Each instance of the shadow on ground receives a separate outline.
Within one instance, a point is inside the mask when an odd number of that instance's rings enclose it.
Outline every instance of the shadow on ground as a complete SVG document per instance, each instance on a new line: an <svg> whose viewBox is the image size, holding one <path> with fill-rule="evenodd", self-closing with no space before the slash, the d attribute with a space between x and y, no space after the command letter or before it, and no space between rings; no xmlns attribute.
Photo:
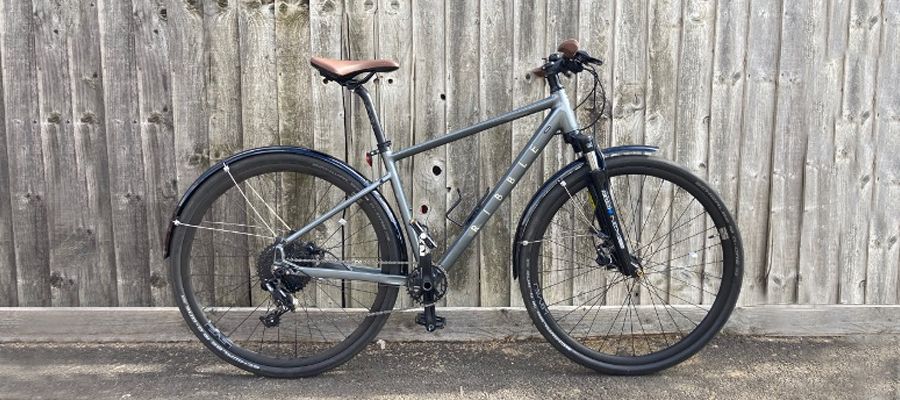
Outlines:
<svg viewBox="0 0 900 400"><path fill-rule="evenodd" d="M571 363L544 342L436 343L388 343L384 349L374 345L344 366L316 378L281 380L259 378L243 372L219 360L198 343L148 344L0 344L0 398L258 398L262 399L307 397L312 398L504 398L527 399L562 398L809 398L900 398L900 336L876 336L837 338L769 338L721 336L697 356L672 369L651 376L621 377L600 375Z"/></svg>

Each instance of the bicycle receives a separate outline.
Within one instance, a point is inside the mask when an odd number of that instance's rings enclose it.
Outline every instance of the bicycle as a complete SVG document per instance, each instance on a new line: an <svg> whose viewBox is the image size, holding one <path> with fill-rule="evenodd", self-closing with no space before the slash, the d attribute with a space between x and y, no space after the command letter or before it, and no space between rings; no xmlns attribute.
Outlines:
<svg viewBox="0 0 900 400"><path fill-rule="evenodd" d="M586 129L580 128L559 76L589 71L594 77L593 100L597 102L597 76L594 67L603 64L569 39L533 73L549 85L549 97L479 123L395 152L386 137L365 85L376 73L395 71L400 65L390 60L347 61L312 58L311 63L327 82L336 82L362 98L378 146L366 158L380 157L385 174L371 181L338 158L306 148L282 146L248 149L217 163L194 182L176 208L166 241L176 301L192 332L219 357L244 370L269 377L301 377L319 374L346 362L373 341L393 311L401 287L421 311L415 321L431 332L449 322L437 315L435 305L447 292L447 273L554 136L561 136L578 157L546 181L524 209L514 236L512 276L517 279L527 312L540 333L565 356L587 367L608 374L647 374L671 367L698 352L722 328L733 309L740 290L743 255L738 228L718 195L702 180L681 167L654 156L656 146L630 145L599 149ZM473 210L438 261L433 252L438 246L425 225L413 217L396 165L398 161L540 111L547 114L505 174ZM389 181L400 212L399 220L378 188Z"/></svg>

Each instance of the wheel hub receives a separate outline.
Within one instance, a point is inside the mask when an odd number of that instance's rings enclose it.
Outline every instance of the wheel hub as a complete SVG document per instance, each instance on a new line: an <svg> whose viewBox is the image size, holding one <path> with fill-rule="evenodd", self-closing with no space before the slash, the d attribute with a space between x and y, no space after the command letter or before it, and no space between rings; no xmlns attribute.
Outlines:
<svg viewBox="0 0 900 400"><path fill-rule="evenodd" d="M279 253L277 242L265 248L259 255L257 259L257 273L264 291L267 283L279 281L284 288L291 293L295 293L301 290L307 285L311 278L303 275L290 273L280 265L280 259L287 259L302 267L309 267L324 257L325 251L311 242L293 242L282 245L283 253Z"/></svg>

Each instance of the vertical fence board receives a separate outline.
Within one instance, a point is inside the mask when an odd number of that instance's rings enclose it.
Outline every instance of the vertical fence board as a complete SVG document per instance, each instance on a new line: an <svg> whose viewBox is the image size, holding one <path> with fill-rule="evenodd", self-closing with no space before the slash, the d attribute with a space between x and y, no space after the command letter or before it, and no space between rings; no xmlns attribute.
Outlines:
<svg viewBox="0 0 900 400"><path fill-rule="evenodd" d="M812 79L818 62L816 46L821 45L823 21L817 21L812 12L824 14L824 4L818 1L815 5L786 2L782 14L782 43L780 56L776 121L773 138L770 205L768 242L769 252L767 291L768 302L778 304L791 303L797 300L799 249L802 218L805 151L811 130L809 116L812 110L808 95L814 91ZM816 280L817 284L807 283L819 289L808 293L812 302L833 301L837 291L836 285L825 282L835 282L836 275L832 272L819 271L811 275L799 277L801 284L805 285L807 280Z"/></svg>
<svg viewBox="0 0 900 400"><path fill-rule="evenodd" d="M480 28L488 16L479 10L480 1L469 1L446 6L446 45L445 49L446 71L446 132L466 127L481 119L481 105L487 101L479 89L489 83L479 73L480 61L484 54L480 52L480 40L483 36ZM452 218L457 221L463 223L471 210L476 207L486 188L491 186L480 178L481 158L485 155L479 150L490 145L484 138L492 133L482 133L447 145L447 160L466 160L462 162L451 162L446 165L446 203L448 207L461 196L461 201L453 213ZM480 298L494 300L491 294L480 290L479 282L483 285L489 284L487 276L483 275L492 265L480 266L480 243L487 240L486 224L479 233L479 237L460 257L455 268L449 272L449 284L451 289L447 297L447 304L455 306L477 306ZM433 228L439 229L446 226L446 240L457 237L462 229L444 219L443 214L434 214L431 218ZM420 173L430 173L437 178L443 177L442 166L417 165L417 169L428 169Z"/></svg>
<svg viewBox="0 0 900 400"><path fill-rule="evenodd" d="M345 130L344 119L343 88L333 83L325 84L317 72L312 75L312 96L314 107L315 148L337 157L343 157L346 151L344 137ZM342 26L343 8L340 2L329 0L311 5L310 13L311 55L338 59L342 57ZM316 302L319 307L340 305L344 294L342 288L326 285L318 285ZM331 190L326 198L321 201L325 204L316 204L316 208L322 212L336 205L343 197L342 193L338 194L336 190ZM339 228L333 218L324 224L323 234L327 236ZM326 190L317 186L319 192Z"/></svg>
<svg viewBox="0 0 900 400"><path fill-rule="evenodd" d="M145 186L138 113L135 61L134 32L131 3L118 1L98 1L100 13L100 30L102 63L103 67L106 128L108 143L112 214L117 274L119 304L123 306L145 306L150 304L149 265L149 253L146 230L136 227L147 227Z"/></svg>
<svg viewBox="0 0 900 400"><path fill-rule="evenodd" d="M541 0L515 0L514 5L513 42L513 57L512 70L513 82L512 93L514 106L519 106L536 101L545 96L546 86L544 80L530 75L530 70L541 65L542 61L553 49L545 40L546 2ZM523 177L511 195L511 214L516 222L525 208L529 200L542 181L542 160L537 158L529 171ZM524 147L543 118L542 114L536 114L511 122L511 149L510 157L515 157L520 149ZM510 304L516 306L523 306L518 281L511 281Z"/></svg>
<svg viewBox="0 0 900 400"><path fill-rule="evenodd" d="M345 90L345 104L348 108L349 125L345 133L347 146L347 162L372 180L379 178L373 162L371 167L365 162L367 152L377 147L377 142L374 136L365 106L359 97ZM376 15L377 6L374 1L358 2L347 1L345 5L348 20L345 49L347 59L356 60L374 59L377 45L376 26ZM367 218L361 212L351 211L348 223L345 227L344 238L348 259L366 260L378 254L377 238ZM352 305L356 307L367 307L372 304L378 286L371 283L354 281L350 283L351 287ZM369 91L378 91L378 85L369 84ZM377 106L377 93L370 93Z"/></svg>
<svg viewBox="0 0 900 400"><path fill-rule="evenodd" d="M160 17L160 10L165 8L164 0L148 1L133 1L134 7L136 65L138 74L139 124L141 133L143 161L146 185L147 228L149 252L151 304L155 306L170 306L174 304L168 283L168 269L163 261L163 244L171 214L177 202L177 191L174 154L174 137L171 106L172 100L166 29L166 20Z"/></svg>
<svg viewBox="0 0 900 400"><path fill-rule="evenodd" d="M412 145L413 74L412 51L412 0L380 0L377 18L378 57L395 60L401 65L399 70L382 75L378 82L378 109L386 137L391 140L395 150ZM411 200L412 180L412 160L403 160L396 166L405 190L405 196ZM400 213L393 191L385 189L385 195L395 212ZM398 307L408 307L410 301L408 296L399 296ZM375 159L372 163L378 163L380 159Z"/></svg>
<svg viewBox="0 0 900 400"><path fill-rule="evenodd" d="M729 210L736 210L738 202L738 179L740 160L740 142L735 143L734 139L735 133L740 131L742 116L744 77L744 55L746 51L746 42L749 1L740 0L718 2L716 12L714 62L713 67L709 138L709 183L718 190ZM702 287L704 291L703 299L705 304L710 302L709 293L717 293L720 283L722 254L718 248L707 252L704 263Z"/></svg>
<svg viewBox="0 0 900 400"><path fill-rule="evenodd" d="M282 145L293 146L313 147L315 143L315 133L312 128L313 120L313 112L310 85L313 69L309 64L310 52L310 33L309 29L310 15L309 3L298 0L278 0L276 4L275 35L275 51L277 75L277 95L279 139ZM307 177L284 178L282 185L278 208L283 211L283 217L288 224L298 226L311 219L315 208L315 197L307 194L314 191L314 179ZM305 304L315 304L315 282L310 282L302 297Z"/></svg>
<svg viewBox="0 0 900 400"><path fill-rule="evenodd" d="M648 13L648 59L646 81L647 89L644 135L644 142L659 146L661 158L673 159L675 152L675 133L676 105L682 12L681 0L658 0L650 3ZM662 181L652 181L642 183L640 227L631 234L643 236L633 238L639 242L637 250L645 256L656 253L655 259L645 258L649 261L666 263L670 255L667 240L657 244L655 239L657 227L670 225L672 216L667 210L672 201L671 190L662 190ZM666 291L668 287L667 273L648 274L647 290L640 290L640 304L657 304L662 300L656 291ZM650 251L656 248L661 251Z"/></svg>
<svg viewBox="0 0 900 400"><path fill-rule="evenodd" d="M895 203L900 196L900 150L900 99L897 95L900 91L900 50L897 45L900 41L900 2L884 2L881 20L882 30L880 44L880 54L876 77L875 124L874 186L869 225L867 254L866 302L873 304L895 304L900 301L900 216Z"/></svg>
<svg viewBox="0 0 900 400"><path fill-rule="evenodd" d="M843 304L860 304L865 302L868 240L871 202L874 187L873 172L875 154L874 113L875 84L880 43L881 17L881 3L869 1L851 1L849 16L849 29L844 22L841 27L848 31L847 50L844 67L843 98L839 120L835 125L833 157L837 177L832 180L836 189L826 195L838 200L833 204L827 204L825 211L839 217L824 225L841 226L840 235L834 235L832 229L823 229L819 234L837 237L831 241L839 244L836 260L840 268L840 287L839 302ZM818 82L826 84L835 81L825 77ZM837 92L824 98L833 98L841 92Z"/></svg>
<svg viewBox="0 0 900 400"><path fill-rule="evenodd" d="M277 98L272 96L277 90L275 55L275 3L265 0L241 0L238 9L238 19L240 50L241 80L241 110L244 148L249 148L274 145L279 143ZM274 203L277 198L277 185L266 176L247 181L244 185L244 194L248 197L246 211L248 224L261 223L270 227L277 233L286 229L274 213L278 212ZM271 296L266 292L259 290L251 290L251 301L254 306ZM271 243L268 239L249 238L251 251L264 248ZM252 208L256 209L259 214L253 213Z"/></svg>
<svg viewBox="0 0 900 400"><path fill-rule="evenodd" d="M446 127L445 63L444 42L450 38L445 38L445 14L444 3L437 1L415 1L412 7L414 21L429 21L429 24L413 24L413 51L414 87L413 134L414 142L420 143L443 134ZM411 199L412 215L430 227L432 236L438 245L435 254L440 254L446 249L444 216L447 191L446 174L434 175L434 166L446 171L447 146L443 146L414 156L412 175L412 195Z"/></svg>
<svg viewBox="0 0 900 400"><path fill-rule="evenodd" d="M710 118L710 106L714 25L715 19L715 2L703 0L687 0L683 3L682 18L683 23L676 104L674 160L702 179L706 179L708 158L708 138ZM695 218L703 208L696 207L679 195L680 191L673 197L670 229L672 229L669 279L671 302L678 303L686 301L697 302L701 300L701 279L691 268L699 263L703 265L706 254L702 249L706 248L705 239L713 232L713 228L705 226L703 217Z"/></svg>
<svg viewBox="0 0 900 400"><path fill-rule="evenodd" d="M647 94L646 87L648 36L647 27L649 14L648 5L640 2L618 1L615 5L614 39L613 78L610 98L612 102L612 132L610 141L612 145L624 145L644 142ZM624 285L615 285L606 295L606 304L625 304L632 294L625 291ZM623 191L621 186L611 188L614 198L624 198L629 197Z"/></svg>
<svg viewBox="0 0 900 400"><path fill-rule="evenodd" d="M748 24L746 66L746 78L743 102L743 120L741 125L740 144L741 153L738 191L740 195L737 211L737 222L742 234L745 260L744 283L739 301L743 305L762 304L766 301L766 292L768 259L767 255L772 133L774 126L777 89L776 85L781 33L780 3L776 0L751 2Z"/></svg>
<svg viewBox="0 0 900 400"><path fill-rule="evenodd" d="M47 218L47 212L41 139L38 121L39 116L35 70L35 53L33 35L32 5L30 1L3 3L4 26L2 40L5 120L8 143L7 151L10 179L9 193L12 213L12 230L15 237L15 252L18 304L22 306L50 306L50 299Z"/></svg>
<svg viewBox="0 0 900 400"><path fill-rule="evenodd" d="M611 74L613 14L613 2L597 0L580 0L579 5L579 22L578 37L581 47L594 57L604 60L606 64L596 68L603 89L611 87ZM605 287L608 274L606 270L594 269L585 274L585 265L591 265L592 260L583 254L588 253L581 249L594 247L594 239L582 231L576 231L572 242L574 249L583 255L573 256L573 294L582 294L572 300L576 304L594 304L601 305L605 299L598 287ZM594 79L589 73L581 73L577 79L578 103L584 102L575 112L580 125L585 127L599 117L592 129L585 132L594 136L598 147L607 147L610 139L610 119L607 112L609 104L604 104L603 99L598 97L596 106L589 95L594 86ZM600 86L597 86L597 96L604 95ZM596 297L595 301L587 303L592 297ZM513 214L513 220L518 216Z"/></svg>
<svg viewBox="0 0 900 400"><path fill-rule="evenodd" d="M172 165L176 179L177 192L181 195L209 164L210 151L207 130L207 117L211 120L217 116L214 110L207 111L206 97L216 93L211 87L207 93L207 69L212 75L216 71L207 62L204 40L204 31L214 34L227 31L223 27L205 23L203 8L194 3L182 0L170 0L166 3L165 14L167 21L167 49L170 62L171 96L174 154ZM202 292L201 299L208 300L207 294L212 292L213 266L214 262L211 245L212 235L208 230L196 233L194 254L204 256L193 258L190 262L192 283L198 292ZM206 7L215 7L216 2L208 2ZM216 10L209 9L212 16Z"/></svg>
<svg viewBox="0 0 900 400"><path fill-rule="evenodd" d="M740 161L740 143L734 141L735 133L739 132L742 118L743 92L745 79L744 62L747 41L749 0L726 0L719 3L717 7L713 72L709 135L709 183L719 192L729 210L735 210L738 202L738 172Z"/></svg>
<svg viewBox="0 0 900 400"><path fill-rule="evenodd" d="M565 305L571 304L574 272L573 266L575 254L572 250L573 244L574 214L566 213L566 217L560 217L549 227L544 235L545 240L541 252L545 265L542 265L544 284L548 289L545 298L549 303L560 302ZM576 38L578 31L578 5L576 1L548 1L546 12L546 39L544 52L555 52L559 44L567 39ZM550 140L541 157L543 164L543 180L548 179L573 159L571 148L558 137ZM560 76L561 83L565 87L571 104L577 104L577 87L574 79ZM570 202L564 207L571 207L575 202Z"/></svg>
<svg viewBox="0 0 900 400"><path fill-rule="evenodd" d="M513 42L513 0L481 0L481 26L480 39L483 44L496 44L481 47L480 67L481 73L481 119L505 112L513 108L512 87L512 72L507 66L513 62L513 46L505 45ZM481 271L480 277L481 287L480 306L508 306L510 302L510 275L509 265L511 261L512 224L510 199L503 199L504 203L494 214L493 218L482 227L483 231L479 242ZM491 187L499 181L512 163L511 125L505 124L481 135L479 148L481 187Z"/></svg>
<svg viewBox="0 0 900 400"><path fill-rule="evenodd" d="M105 126L104 88L100 51L98 9L93 2L79 2L69 34L69 51L70 91L76 151L77 167L83 180L87 214L84 229L81 234L96 243L95 259L83 264L77 280L80 306L113 306L117 304L116 271L111 210L107 142Z"/></svg>
<svg viewBox="0 0 900 400"><path fill-rule="evenodd" d="M835 118L840 108L841 86L833 83L842 81L844 58L847 42L847 26L848 6L846 2L831 2L827 13L819 14L818 19L827 19L824 43L821 35L805 39L817 43L821 48L809 56L814 58L815 70L810 71L809 84L805 87L807 107L814 116L805 125L809 131L804 157L802 185L803 205L802 209L799 254L799 281L797 285L797 297L802 300L837 290L840 265L834 264L839 248L838 235L833 234L833 227L842 223L834 207L840 195L834 192L842 186L835 183L835 173L840 169L835 166L835 138L843 129L836 127ZM793 299L783 298L781 302L788 302Z"/></svg>
<svg viewBox="0 0 900 400"><path fill-rule="evenodd" d="M816 117L809 121L810 134L806 148L803 182L803 210L800 237L798 297L801 301L819 293L826 293L837 288L838 266L833 262L837 258L839 247L839 235L833 234L833 226L842 224L842 218L835 208L841 196L841 185L836 183L836 173L840 173L840 167L835 165L835 139L843 130L836 118L839 113L842 87L831 82L843 81L844 56L846 52L849 6L848 2L830 2L827 14L826 42L822 44L824 50L816 54L816 75L811 78L812 84L808 98L810 108L814 110Z"/></svg>
<svg viewBox="0 0 900 400"><path fill-rule="evenodd" d="M35 24L35 41L40 130L45 179L48 188L53 188L46 192L49 249L51 304L55 306L79 306L78 279L84 265L92 262L96 244L90 242L90 237L83 234L86 208L84 185L78 174L74 133L71 114L71 103L69 95L70 77L68 68L67 39L72 22L72 9L44 0L33 1Z"/></svg>
<svg viewBox="0 0 900 400"><path fill-rule="evenodd" d="M18 306L14 235L12 227L12 216L9 192L7 194L0 196L0 232L0 306ZM5 102L2 75L5 75L5 65L2 59L9 56L0 51L0 78L0 118L3 122L0 126L0 188L4 188L8 192L11 187L8 159L7 125ZM6 26L4 21L7 10L0 8L0 26ZM0 31L0 49L4 47L3 42L4 34Z"/></svg>
<svg viewBox="0 0 900 400"><path fill-rule="evenodd" d="M205 2L202 10L187 9L191 29L184 32L185 50L192 49L197 52L197 69L184 70L185 78L192 77L196 82L184 81L186 91L193 82L198 93L205 91L205 96L196 95L183 99L192 101L189 107L205 111L207 118L198 120L187 119L183 121L197 127L196 131L178 135L191 145L184 154L197 162L184 166L201 170L209 164L219 161L244 148L244 137L242 129L240 44L238 19L239 5L237 1L222 2ZM248 238L231 235L213 235L208 232L197 232L202 239L217 241L204 249L207 258L195 261L195 267L208 277L195 284L208 285L220 284L219 292L213 294L219 304L251 305L249 295L253 287L248 284L248 291L226 289L245 278L250 279L254 274L255 261L238 259L227 255L246 253L249 243ZM211 220L248 225L245 201L239 194L232 190L220 204L214 205ZM226 257L214 257L223 253ZM215 290L204 286L209 291ZM194 33L195 29L203 30Z"/></svg>
<svg viewBox="0 0 900 400"><path fill-rule="evenodd" d="M314 142L313 132L310 128L312 113L309 85L313 69L309 66L310 50L309 21L309 4L300 0L277 0L276 5L275 34L275 58L277 73L277 98L279 133L280 142L284 145L312 147Z"/></svg>

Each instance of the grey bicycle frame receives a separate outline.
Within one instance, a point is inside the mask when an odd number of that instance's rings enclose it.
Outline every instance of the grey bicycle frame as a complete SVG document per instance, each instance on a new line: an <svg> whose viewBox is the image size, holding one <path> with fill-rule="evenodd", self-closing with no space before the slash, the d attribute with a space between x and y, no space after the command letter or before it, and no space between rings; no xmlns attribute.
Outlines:
<svg viewBox="0 0 900 400"><path fill-rule="evenodd" d="M285 238L285 243L294 241L389 181L399 205L403 222L407 228L407 234L412 245L418 239L412 224L412 213L395 164L401 160L489 129L545 110L550 110L525 146L519 153L505 174L489 193L486 202L472 211L474 218L469 218L467 223L436 265L449 270L521 179L555 134L572 132L577 129L577 121L564 89L558 89L546 98L476 124L401 150L394 153L388 144L379 151L387 173L363 189L349 197L305 226L295 231ZM343 266L347 269L305 267L286 261L285 262L300 272L316 278L365 280L392 285L405 285L407 276L384 274L377 268L362 266ZM380 142L384 139L380 123L372 107L368 93L360 86L355 90L366 103L373 129ZM419 253L413 252L417 258Z"/></svg>

